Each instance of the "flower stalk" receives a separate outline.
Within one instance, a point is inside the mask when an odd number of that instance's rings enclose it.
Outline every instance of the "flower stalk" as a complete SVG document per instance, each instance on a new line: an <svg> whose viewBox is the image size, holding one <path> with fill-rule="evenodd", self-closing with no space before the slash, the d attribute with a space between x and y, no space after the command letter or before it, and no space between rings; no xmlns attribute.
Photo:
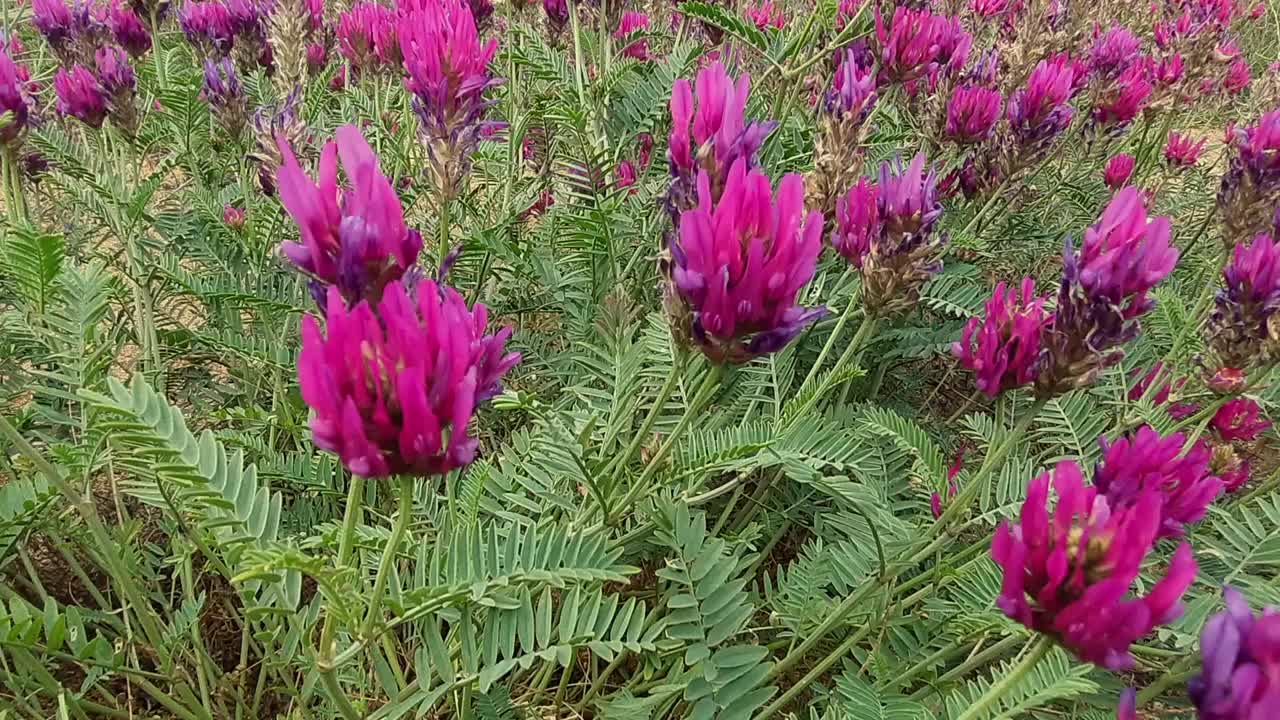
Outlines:
<svg viewBox="0 0 1280 720"><path fill-rule="evenodd" d="M961 714L957 720L970 720L983 716L987 709L997 702L1023 679L1052 648L1054 644L1053 639L1046 635L1040 635L1030 645L1019 662L994 684L975 702Z"/></svg>

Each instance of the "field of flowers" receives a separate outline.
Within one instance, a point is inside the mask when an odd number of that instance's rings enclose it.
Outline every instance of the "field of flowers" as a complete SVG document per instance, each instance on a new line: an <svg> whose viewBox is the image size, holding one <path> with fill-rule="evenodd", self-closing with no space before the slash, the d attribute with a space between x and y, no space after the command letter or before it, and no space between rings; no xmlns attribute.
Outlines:
<svg viewBox="0 0 1280 720"><path fill-rule="evenodd" d="M1271 419L1280 392L1280 8L1251 0L684 0L542 0L0 0L0 718L240 720L274 718L973 720L1280 719L1280 457Z"/></svg>

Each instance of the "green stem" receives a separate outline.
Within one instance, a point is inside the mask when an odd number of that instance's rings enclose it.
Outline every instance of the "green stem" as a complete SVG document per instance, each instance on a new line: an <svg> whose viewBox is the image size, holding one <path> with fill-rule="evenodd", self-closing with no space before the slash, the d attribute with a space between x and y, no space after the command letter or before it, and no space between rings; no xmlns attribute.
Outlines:
<svg viewBox="0 0 1280 720"><path fill-rule="evenodd" d="M400 477L398 481L398 509L391 535L384 550L375 578L374 588L366 616L361 626L359 634L361 638L369 638L376 615L381 616L381 605L391 567L395 560L398 548L406 532L412 516L413 491L416 477Z"/></svg>
<svg viewBox="0 0 1280 720"><path fill-rule="evenodd" d="M1023 638L1016 636L1009 636L983 651L979 652L937 678L933 685L923 687L912 693L909 698L916 701L924 699L935 686L948 683L958 678L964 677L977 668L987 664L1023 642Z"/></svg>
<svg viewBox="0 0 1280 720"><path fill-rule="evenodd" d="M1137 696L1137 705L1141 706L1157 697L1168 687L1188 678L1193 672L1195 662L1198 658L1193 655L1188 655L1171 667L1164 674L1141 690Z"/></svg>
<svg viewBox="0 0 1280 720"><path fill-rule="evenodd" d="M833 381L845 368L861 349L866 340L872 335L878 323L878 318L874 315L866 314L848 345L833 367L823 379L817 390L807 397L803 405L793 413L782 418L779 423L785 426L810 412L817 403L833 386Z"/></svg>
<svg viewBox="0 0 1280 720"><path fill-rule="evenodd" d="M990 474L1007 456L1047 403L1050 398L1037 398L1022 416L1001 443L988 452L980 468L948 506L936 523L941 528L945 528L961 513L965 511L981 489L985 495L984 489Z"/></svg>
<svg viewBox="0 0 1280 720"><path fill-rule="evenodd" d="M439 252L437 263L442 265L450 250L451 234L450 220L451 200L446 193L442 192L439 200L440 206L438 222Z"/></svg>
<svg viewBox="0 0 1280 720"><path fill-rule="evenodd" d="M671 369L654 402L642 423L638 432L634 434L631 441L622 454L615 456L606 466L600 475L609 474L608 490L614 488L623 470L635 456L643 444L650 436L652 429L678 383L684 364L684 353L679 353L673 359Z"/></svg>
<svg viewBox="0 0 1280 720"><path fill-rule="evenodd" d="M798 694L802 692L813 682L822 676L832 665L843 657L870 632L872 625L867 624L849 636L844 642L817 664L802 678L798 682L792 683L787 687L786 691L763 710L755 716L755 720L765 720L789 704Z"/></svg>
<svg viewBox="0 0 1280 720"><path fill-rule="evenodd" d="M809 371L799 386L802 391L811 381L813 381L841 333L845 325L855 312L857 308L851 297L846 307L839 317L836 324L827 340L824 344ZM852 267L845 274L846 278L852 271Z"/></svg>
<svg viewBox="0 0 1280 720"><path fill-rule="evenodd" d="M326 613L317 654L316 667L322 678L323 684L344 720L360 720L358 714L341 688L336 675L336 663L334 659L334 635L336 631L336 616L330 608ZM350 480L336 564L339 568L347 566L353 551L355 528L362 504L364 481L363 477L352 475Z"/></svg>
<svg viewBox="0 0 1280 720"><path fill-rule="evenodd" d="M1017 685L1053 647L1053 639L1046 635L1038 635L1021 660L986 691L978 700L972 703L956 720L971 720L978 717L984 717L986 710L999 701L1009 690Z"/></svg>
<svg viewBox="0 0 1280 720"><path fill-rule="evenodd" d="M714 393L725 373L724 365L716 365L706 373L701 385L695 392L686 411L677 425L667 437L654 456L650 459L643 472L623 498L615 510L623 511L645 490L648 483L661 466L662 462L678 440L701 412L705 404ZM611 525L617 518L616 513L606 517L606 524Z"/></svg>

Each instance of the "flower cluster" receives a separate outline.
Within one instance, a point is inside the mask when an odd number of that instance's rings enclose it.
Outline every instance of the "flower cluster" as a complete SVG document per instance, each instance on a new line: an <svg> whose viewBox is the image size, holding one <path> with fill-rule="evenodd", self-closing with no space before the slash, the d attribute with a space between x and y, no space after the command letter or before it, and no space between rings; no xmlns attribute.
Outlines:
<svg viewBox="0 0 1280 720"><path fill-rule="evenodd" d="M542 5L549 33L553 37L557 37L564 31L569 21L569 8L566 0L543 0Z"/></svg>
<svg viewBox="0 0 1280 720"><path fill-rule="evenodd" d="M241 84L233 62L227 58L216 61L209 59L204 62L203 81L203 98L209 103L213 116L221 128L232 138L238 138L248 120L247 97Z"/></svg>
<svg viewBox="0 0 1280 720"><path fill-rule="evenodd" d="M1153 87L1143 67L1135 64L1126 69L1103 89L1093 107L1092 118L1094 125L1105 131L1119 131L1128 126L1146 106L1153 91Z"/></svg>
<svg viewBox="0 0 1280 720"><path fill-rule="evenodd" d="M1124 351L1119 347L1138 334L1138 319L1154 306L1148 292L1171 272L1178 258L1178 251L1170 245L1171 226L1168 218L1158 217L1149 220L1139 191L1127 186L1114 195L1097 223L1086 230L1080 252L1074 252L1069 238L1064 253L1064 267L1055 312L1044 341L1046 352L1036 384L1037 393L1049 397L1092 382L1101 370L1119 361Z"/></svg>
<svg viewBox="0 0 1280 720"><path fill-rule="evenodd" d="M899 5L887 24L877 7L874 34L881 68L881 81L887 83L904 83L944 71L955 72L964 67L974 40L957 19L936 15L925 9L917 10Z"/></svg>
<svg viewBox="0 0 1280 720"><path fill-rule="evenodd" d="M1207 142L1207 138L1195 142L1190 136L1171 131L1168 138L1162 154L1170 167L1183 169L1193 167L1197 162Z"/></svg>
<svg viewBox="0 0 1280 720"><path fill-rule="evenodd" d="M649 59L648 41L642 37L635 37L648 31L651 22L647 14L631 11L627 11L622 14L617 29L613 32L612 37L620 42L621 47L620 55L643 61Z"/></svg>
<svg viewBox="0 0 1280 720"><path fill-rule="evenodd" d="M962 85L954 91L947 106L945 132L946 136L953 141L964 144L981 142L990 138L994 130L1002 109L1002 97L999 91L987 87L972 85Z"/></svg>
<svg viewBox="0 0 1280 720"><path fill-rule="evenodd" d="M873 234L862 264L864 305L869 313L892 314L912 307L918 298L920 289L927 280L942 269L941 253L946 241L946 236L933 231L942 211L937 189L937 174L923 154L919 154L904 168L899 159L881 164L876 190L879 232Z"/></svg>
<svg viewBox="0 0 1280 720"><path fill-rule="evenodd" d="M877 99L875 86L874 59L863 45L843 52L829 88L822 103L814 150L814 171L807 179L807 192L810 206L821 210L825 218L830 218L841 194L852 185L861 173L863 156L861 149L866 128L866 120Z"/></svg>
<svg viewBox="0 0 1280 720"><path fill-rule="evenodd" d="M1084 68L1065 54L1039 61L1024 84L1010 95L1007 105L1007 117L1015 141L1021 154L1025 156L1023 163L1028 164L1038 158L1071 124L1075 111L1069 103L1085 73Z"/></svg>
<svg viewBox="0 0 1280 720"><path fill-rule="evenodd" d="M265 194L272 195L276 190L276 175L283 159L280 147L280 137L284 139L295 152L307 146L308 130L300 115L302 97L299 90L294 89L279 104L259 106L252 117L254 148L249 157L257 164L259 185Z"/></svg>
<svg viewBox="0 0 1280 720"><path fill-rule="evenodd" d="M351 309L335 287L328 290L324 332L314 317L304 318L298 372L303 399L313 411L310 424L315 444L336 454L353 474L375 478L404 474L443 475L474 460L479 441L467 430L477 406L501 392L500 378L520 360L519 355L504 351L510 329L486 336L487 312L482 304L469 310L457 291L423 278L410 290L399 282L391 282L378 302L363 300Z"/></svg>
<svg viewBox="0 0 1280 720"><path fill-rule="evenodd" d="M136 77L126 52L122 48L109 46L98 50L95 57L96 75L104 94L108 113L114 125L126 134L131 136L136 132L139 121L135 103L136 89Z"/></svg>
<svg viewBox="0 0 1280 720"><path fill-rule="evenodd" d="M133 57L139 57L149 50L152 44L150 34L140 18L132 8L122 6L119 0L113 0L110 9L109 21L112 33L116 43L126 50Z"/></svg>
<svg viewBox="0 0 1280 720"><path fill-rule="evenodd" d="M1007 288L1003 282L998 284L992 297L987 301L984 316L972 318L966 323L960 341L953 344L952 349L961 366L975 373L977 388L993 399L1001 392L1030 384L1035 379L1041 352L1041 337L1051 317L1044 307L1048 297L1035 295L1033 279L1025 277L1019 288Z"/></svg>
<svg viewBox="0 0 1280 720"><path fill-rule="evenodd" d="M1280 205L1280 108L1263 115L1254 126L1235 130L1231 135L1232 152L1229 167L1222 180L1216 203L1223 218L1223 239L1228 249L1264 230L1272 217L1273 209Z"/></svg>
<svg viewBox="0 0 1280 720"><path fill-rule="evenodd" d="M54 88L57 99L56 106L58 113L75 118L94 128L100 128L107 115L107 97L104 88L92 72L81 65L73 65L70 69L60 68L55 75Z"/></svg>
<svg viewBox="0 0 1280 720"><path fill-rule="evenodd" d="M1201 720L1244 720L1271 717L1280 703L1280 610L1270 608L1257 615L1253 613L1244 597L1232 587L1224 591L1226 609L1210 618L1202 630L1200 638L1201 672L1188 682L1188 692Z"/></svg>
<svg viewBox="0 0 1280 720"><path fill-rule="evenodd" d="M1111 157L1104 166L1103 177L1104 183L1113 190L1119 190L1127 184L1134 169L1136 160L1133 156L1125 153L1120 153Z"/></svg>
<svg viewBox="0 0 1280 720"><path fill-rule="evenodd" d="M689 209L700 203L699 175L706 172L713 201L718 201L732 167L741 159L748 171L756 165L756 155L764 140L777 124L772 122L747 122L744 116L750 85L750 76L745 74L735 82L719 61L699 71L694 85L683 79L675 81L670 104L672 127L669 139L668 154L672 183L666 198L666 206L673 219L677 218L680 211Z"/></svg>
<svg viewBox="0 0 1280 720"><path fill-rule="evenodd" d="M26 68L16 63L11 56L6 42L0 36L0 146L14 147L20 142L30 121L32 105L26 91L28 76Z"/></svg>
<svg viewBox="0 0 1280 720"><path fill-rule="evenodd" d="M1241 441L1248 442L1256 440L1260 434L1269 429L1272 424L1261 417L1261 409L1256 401L1245 397L1236 397L1224 404L1217 410L1210 423L1210 427L1219 438L1225 442Z"/></svg>
<svg viewBox="0 0 1280 720"><path fill-rule="evenodd" d="M859 179L849 192L837 200L835 216L835 226L831 234L831 243L834 249L857 268L862 269L865 257L871 248L872 240L879 237L881 230L878 202L878 189L864 177Z"/></svg>
<svg viewBox="0 0 1280 720"><path fill-rule="evenodd" d="M785 26L786 20L784 9L780 4L776 6L772 0L763 0L759 4L748 7L746 12L748 17L758 29L763 30L770 28L781 29Z"/></svg>
<svg viewBox="0 0 1280 720"><path fill-rule="evenodd" d="M809 309L796 305L797 292L812 278L821 248L822 218L818 212L804 213L802 179L794 173L784 177L773 195L768 177L739 157L734 161L718 199L712 192L710 173L700 169L697 182L698 206L679 215L678 235L670 244L670 279L666 303L679 333L699 346L708 357L718 363L741 363L760 355L778 351L807 326L825 313L825 308Z"/></svg>
<svg viewBox="0 0 1280 720"><path fill-rule="evenodd" d="M1136 506L1145 495L1153 493L1162 498L1158 537L1179 537L1184 534L1185 526L1203 519L1209 505L1223 490L1222 480L1210 473L1210 449L1205 443L1197 443L1183 454L1186 437L1180 433L1174 433L1162 438L1154 429L1144 425L1134 433L1111 442L1100 439L1103 457L1094 473L1094 485L1105 498L1113 512Z"/></svg>
<svg viewBox="0 0 1280 720"><path fill-rule="evenodd" d="M1105 32L1097 31L1095 41L1089 57L1090 71L1096 75L1104 77L1116 77L1133 65L1138 61L1141 44L1140 39L1124 26L1113 26Z"/></svg>
<svg viewBox="0 0 1280 720"><path fill-rule="evenodd" d="M96 50L109 42L112 34L110 13L107 6L99 3L77 0L69 7L64 0L32 0L32 21L36 28L44 37L62 64L66 66L92 64Z"/></svg>
<svg viewBox="0 0 1280 720"><path fill-rule="evenodd" d="M321 285L333 287L350 307L365 299L376 304L389 284L400 279L415 264L422 245L422 236L406 227L400 201L389 179L381 172L375 155L356 127L348 125L337 130L336 142L326 143L320 158L318 182L312 182L302 170L287 139L280 138L280 149L283 159L277 178L281 202L300 228L300 242L284 242L283 252L296 266ZM336 168L340 159L350 187L339 196Z"/></svg>
<svg viewBox="0 0 1280 720"><path fill-rule="evenodd" d="M1030 482L1018 523L1002 522L992 541L992 557L1003 570L1003 584L997 604L1006 615L1032 629L1051 636L1081 659L1114 670L1125 669L1133 665L1130 645L1159 625L1170 622L1182 612L1180 597L1195 579L1196 564L1189 544L1181 543L1163 577L1142 597L1129 597L1144 560L1158 539L1162 510L1161 496L1153 491L1145 492L1129 507L1113 508L1097 488L1086 486L1079 465L1066 460ZM1056 506L1050 507L1050 488L1056 496Z"/></svg>
<svg viewBox="0 0 1280 720"><path fill-rule="evenodd" d="M389 8L371 0L365 0L354 5L339 16L336 31L339 51L349 64L352 72L358 74L374 72L398 67L402 63L397 33L395 12Z"/></svg>
<svg viewBox="0 0 1280 720"><path fill-rule="evenodd" d="M226 56L231 50L234 39L234 27L231 14L227 6L217 0L187 0L178 12L178 23L187 39L203 56L218 58Z"/></svg>
<svg viewBox="0 0 1280 720"><path fill-rule="evenodd" d="M1208 342L1216 369L1220 368L1242 373L1262 364L1280 359L1280 330L1273 319L1280 306L1280 242L1265 235L1260 235L1248 244L1240 244L1235 247L1230 261L1223 270L1224 287L1217 294L1208 329Z"/></svg>
<svg viewBox="0 0 1280 720"><path fill-rule="evenodd" d="M407 77L404 85L413 95L413 106L431 160L433 179L444 198L456 197L462 177L468 168L471 154L481 139L490 136L501 124L486 120L485 116L492 103L484 94L502 81L492 76L488 67L497 49L496 39L481 43L470 9L462 0L433 0L415 4L399 18L398 35Z"/></svg>

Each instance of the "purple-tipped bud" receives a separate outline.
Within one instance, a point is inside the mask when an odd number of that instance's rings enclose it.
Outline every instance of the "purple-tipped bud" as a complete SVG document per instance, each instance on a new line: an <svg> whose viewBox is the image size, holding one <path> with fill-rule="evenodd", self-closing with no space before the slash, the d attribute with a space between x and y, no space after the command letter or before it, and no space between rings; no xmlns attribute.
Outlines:
<svg viewBox="0 0 1280 720"><path fill-rule="evenodd" d="M649 59L647 39L642 38L632 39L634 35L641 35L649 30L650 24L650 19L648 15L632 11L623 12L618 28L612 33L613 38L619 40L622 47L620 55L643 61Z"/></svg>
<svg viewBox="0 0 1280 720"><path fill-rule="evenodd" d="M920 289L927 280L942 269L941 252L947 238L932 232L942 210L937 189L937 174L923 154L918 154L906 168L899 159L882 164L879 171L877 201L881 232L873 238L862 267L864 302L869 312L889 314L910 308L917 301Z"/></svg>
<svg viewBox="0 0 1280 720"><path fill-rule="evenodd" d="M1111 157L1104 167L1103 176L1104 183L1113 190L1118 190L1126 185L1135 167L1135 159L1132 155L1121 153Z"/></svg>
<svg viewBox="0 0 1280 720"><path fill-rule="evenodd" d="M1210 427L1223 442L1243 441L1251 442L1271 427L1272 423L1261 416L1261 408L1255 400L1245 397L1237 397L1230 400L1217 410L1211 421Z"/></svg>
<svg viewBox="0 0 1280 720"><path fill-rule="evenodd" d="M969 6L972 12L977 16L985 20L997 17L1003 15L1010 10L1011 6L1015 4L1012 0L970 0Z"/></svg>
<svg viewBox="0 0 1280 720"><path fill-rule="evenodd" d="M55 51L59 51L70 42L75 31L74 23L70 9L63 0L32 0L33 24Z"/></svg>
<svg viewBox="0 0 1280 720"><path fill-rule="evenodd" d="M1251 70L1248 62L1241 58L1236 58L1227 68L1222 81L1222 87L1225 92L1231 95L1236 95L1244 91L1249 85L1251 81Z"/></svg>
<svg viewBox="0 0 1280 720"><path fill-rule="evenodd" d="M54 87L57 98L56 107L59 113L68 116L75 117L91 127L99 128L107 115L107 98L103 87L91 72L83 66L76 65L68 69L60 67L55 76Z"/></svg>
<svg viewBox="0 0 1280 720"><path fill-rule="evenodd" d="M992 399L1002 392L1027 385L1034 381L1041 352L1041 336L1051 319L1044 306L1048 297L1034 295L1034 280L1025 277L1019 288L1007 288L1004 282L998 284L992 297L987 301L984 316L971 318L964 327L961 340L952 345L952 351L962 367L974 372L977 388Z"/></svg>
<svg viewBox="0 0 1280 720"><path fill-rule="evenodd" d="M744 115L750 87L750 76L745 74L736 81L726 71L724 65L718 61L699 71L694 85L683 79L675 81L670 105L672 120L668 155L673 182L667 196L667 206L674 213L693 207L696 201L696 177L700 170L708 174L713 199L717 202L731 167L741 158L748 170L756 166L756 155L768 134L777 126L774 122L747 122Z"/></svg>
<svg viewBox="0 0 1280 720"><path fill-rule="evenodd" d="M616 186L619 188L625 188L634 186L636 182L636 171L634 165L629 161L624 160L618 164L616 172ZM634 187L630 192L635 193Z"/></svg>
<svg viewBox="0 0 1280 720"><path fill-rule="evenodd" d="M1127 688L1122 692L1117 706L1116 715L1116 720L1138 720L1136 712L1136 690L1133 688Z"/></svg>
<svg viewBox="0 0 1280 720"><path fill-rule="evenodd" d="M238 76L234 63L228 57L217 61L205 60L203 77L204 81L203 94L220 126L232 137L238 137L248 118L247 98Z"/></svg>
<svg viewBox="0 0 1280 720"><path fill-rule="evenodd" d="M1175 620L1182 612L1181 596L1196 578L1196 564L1189 543L1180 544L1162 578L1149 587L1147 595L1130 597L1131 589L1158 537L1162 500L1156 492L1145 493L1131 507L1112 509L1096 488L1086 486L1079 465L1066 460L1030 482L1017 524L1002 522L992 541L992 557L1003 570L1003 585L996 603L1006 615L1033 630L1050 635L1080 659L1113 670L1128 669L1133 663L1129 646L1159 625ZM1057 503L1050 504L1050 485Z"/></svg>
<svg viewBox="0 0 1280 720"><path fill-rule="evenodd" d="M246 217L245 210L229 204L224 206L222 219L225 225L232 230L237 231L241 230L245 223Z"/></svg>
<svg viewBox="0 0 1280 720"><path fill-rule="evenodd" d="M1280 359L1280 343L1273 318L1280 305L1280 242L1261 234L1250 243L1236 245L1231 260L1223 270L1224 288L1218 292L1208 328L1209 344L1218 367L1232 369L1238 372Z"/></svg>
<svg viewBox="0 0 1280 720"><path fill-rule="evenodd" d="M306 273L323 283L335 287L351 306L366 298L376 301L388 284L399 279L415 264L422 245L422 237L405 226L400 200L387 177L380 170L378 160L358 129L348 124L338 129L336 142L327 143L320 158L318 183L313 183L303 172L289 144L281 138L279 149L283 157L277 180L281 202L300 228L300 242L284 242L282 248L285 256ZM340 158L350 186L339 198L337 165Z"/></svg>
<svg viewBox="0 0 1280 720"><path fill-rule="evenodd" d="M779 29L785 28L786 20L784 9L781 5L775 6L772 0L763 0L759 3L749 6L746 10L747 16L758 29L762 31L772 28Z"/></svg>
<svg viewBox="0 0 1280 720"><path fill-rule="evenodd" d="M1122 73L1105 92L1093 109L1092 118L1095 123L1105 129L1119 129L1126 126L1145 108L1153 90L1144 70L1139 65L1133 65Z"/></svg>
<svg viewBox="0 0 1280 720"><path fill-rule="evenodd" d="M135 58L140 56L150 49L152 43L149 32L138 15L130 8L121 6L119 0L113 0L110 12L110 24L112 33L116 42Z"/></svg>
<svg viewBox="0 0 1280 720"><path fill-rule="evenodd" d="M1256 125L1243 129L1233 128L1227 133L1233 149L1228 170L1224 175L1216 202L1224 220L1224 241L1229 249L1263 231L1271 217L1273 209L1280 206L1280 108L1263 115Z"/></svg>
<svg viewBox="0 0 1280 720"><path fill-rule="evenodd" d="M118 47L105 47L98 50L95 56L95 62L98 80L106 95L109 115L116 126L126 133L131 135L136 131L138 120L135 101L136 91L136 76L126 52Z"/></svg>
<svg viewBox="0 0 1280 720"><path fill-rule="evenodd" d="M188 41L205 57L222 57L230 51L234 37L233 19L226 5L216 0L186 0L178 14L178 23Z"/></svg>
<svg viewBox="0 0 1280 720"><path fill-rule="evenodd" d="M957 143L976 143L989 139L1000 116L1002 105L1002 97L999 91L984 87L967 85L958 87L953 93L947 107L946 136Z"/></svg>
<svg viewBox="0 0 1280 720"><path fill-rule="evenodd" d="M339 16L337 29L338 45L341 53L356 73L373 71L400 65L401 57L396 26L396 13L391 9L375 2L366 1L357 4Z"/></svg>
<svg viewBox="0 0 1280 720"><path fill-rule="evenodd" d="M1111 509L1117 511L1135 506L1148 493L1155 493L1162 498L1159 537L1182 537L1187 524L1199 522L1207 512L1208 506L1222 493L1222 481L1210 473L1210 449L1203 443L1197 443L1183 454L1186 437L1180 433L1174 433L1162 438L1154 429L1144 425L1132 435L1109 442L1101 438L1102 459L1094 472L1094 484L1105 497Z"/></svg>
<svg viewBox="0 0 1280 720"><path fill-rule="evenodd" d="M1210 618L1203 628L1200 637L1201 672L1188 682L1187 690L1201 720L1252 720L1272 717L1280 700L1280 609L1268 608L1259 615L1253 613L1244 597L1237 591L1229 587L1224 589L1226 609Z"/></svg>
<svg viewBox="0 0 1280 720"><path fill-rule="evenodd" d="M469 167L469 158L481 139L489 137L503 124L484 119L492 101L485 99L485 93L503 81L492 76L488 67L497 49L496 38L481 44L469 7L460 0L440 0L422 3L399 18L398 34L407 76L405 86L413 95L413 107L433 161L438 189L448 197L454 196L463 176Z"/></svg>
<svg viewBox="0 0 1280 720"><path fill-rule="evenodd" d="M1141 40L1127 28L1122 26L1113 26L1105 32L1095 30L1095 40L1089 59L1092 73L1104 77L1115 77L1125 71L1138 60Z"/></svg>
<svg viewBox="0 0 1280 720"><path fill-rule="evenodd" d="M834 249L858 268L862 268L864 259L871 248L872 241L880 236L881 230L878 206L878 191L876 185L863 176L848 193L837 200L835 227L831 234L831 243Z"/></svg>
<svg viewBox="0 0 1280 720"><path fill-rule="evenodd" d="M783 349L799 332L824 314L825 308L809 309L795 304L800 289L812 278L821 248L822 214L803 210L803 182L798 174L786 174L773 195L768 177L758 170L748 170L746 160L739 157L731 167L720 199L713 198L710 178L705 170L698 172L698 207L680 214L677 238L671 244L671 286L668 292L668 304L679 333L697 343L707 357L718 363L739 363Z"/></svg>
<svg viewBox="0 0 1280 720"><path fill-rule="evenodd" d="M1148 218L1140 192L1127 186L1114 195L1097 224L1087 229L1079 253L1074 252L1069 239L1064 254L1064 267L1054 319L1047 336L1045 357L1036 384L1038 394L1050 396L1092 383L1100 371L1123 358L1121 346L1138 334L1138 319L1155 305L1147 293L1173 270L1179 252L1170 245L1171 229L1168 217Z"/></svg>
<svg viewBox="0 0 1280 720"><path fill-rule="evenodd" d="M345 467L358 476L377 478L399 475L442 475L472 462L479 442L467 429L478 405L501 391L500 378L520 360L519 354L504 352L510 329L486 336L487 310L479 303L470 311L457 291L422 277L410 292L399 282L390 283L376 307L367 299L350 309L338 291L330 287L326 301L324 333L313 316L304 318L298 372L303 399L312 410L311 427L316 446L336 453Z"/></svg>
<svg viewBox="0 0 1280 720"><path fill-rule="evenodd" d="M542 5L547 22L552 35L559 35L565 28L569 20L569 9L566 0L543 0Z"/></svg>
<svg viewBox="0 0 1280 720"><path fill-rule="evenodd" d="M1197 162L1207 142L1207 138L1196 142L1188 135L1184 135L1177 132L1171 132L1168 137L1167 142L1163 150L1163 155L1170 166L1178 168L1186 168L1193 167Z"/></svg>
<svg viewBox="0 0 1280 720"><path fill-rule="evenodd" d="M15 146L22 137L30 121L31 105L25 89L27 78L26 69L13 61L7 44L0 38L0 146Z"/></svg>
<svg viewBox="0 0 1280 720"><path fill-rule="evenodd" d="M1040 62L1033 70L1024 86L1013 92L1009 99L1007 113L1010 126L1019 144L1029 151L1037 152L1045 148L1069 126L1074 116L1074 109L1068 102L1074 94L1076 83L1084 73L1083 69L1067 55L1058 55Z"/></svg>
<svg viewBox="0 0 1280 720"><path fill-rule="evenodd" d="M840 63L833 77L832 87L827 91L823 109L836 119L856 118L859 123L864 120L876 102L877 98L873 66L860 62L856 52L848 48L841 57Z"/></svg>

